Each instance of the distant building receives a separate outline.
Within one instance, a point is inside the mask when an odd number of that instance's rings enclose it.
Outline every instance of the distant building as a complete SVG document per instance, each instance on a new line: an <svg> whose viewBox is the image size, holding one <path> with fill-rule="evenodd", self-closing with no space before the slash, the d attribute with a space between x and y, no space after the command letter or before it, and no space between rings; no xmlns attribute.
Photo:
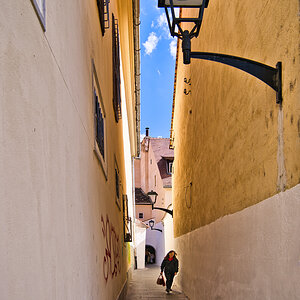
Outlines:
<svg viewBox="0 0 300 300"><path fill-rule="evenodd" d="M135 192L136 218L148 225L150 220L152 220L156 223L153 228L162 230L162 231L147 229L146 242L146 248L149 247L150 251L155 251L156 258L155 263L160 263L160 261L165 254L165 249L169 248L166 242L170 243L170 241L173 236L172 217L162 210L152 209L151 200L147 193L154 190L158 195L154 207L165 208L172 210L172 169L174 158L174 153L173 149L169 149L170 140L167 138L154 138L149 136L149 129L146 129L146 135L141 143L141 153L140 158L135 159ZM167 220L167 227L165 226L164 221L169 219L171 217L171 222ZM165 235L167 231L168 236Z"/></svg>
<svg viewBox="0 0 300 300"><path fill-rule="evenodd" d="M136 218L142 221L148 220L152 218L152 203L150 197L141 189L143 188L137 188L136 186L135 191L135 196L136 214Z"/></svg>

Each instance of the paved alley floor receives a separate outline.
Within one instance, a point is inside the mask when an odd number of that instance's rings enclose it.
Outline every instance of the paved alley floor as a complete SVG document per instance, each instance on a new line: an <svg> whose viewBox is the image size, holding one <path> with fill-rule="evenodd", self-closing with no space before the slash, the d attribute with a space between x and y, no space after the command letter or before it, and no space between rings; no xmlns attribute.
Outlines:
<svg viewBox="0 0 300 300"><path fill-rule="evenodd" d="M173 291L169 294L166 294L165 287L155 284L160 272L160 268L156 266L145 267L145 269L135 270L133 272L132 280L129 282L127 292L126 300L134 300L141 299L145 300L147 299L151 300L160 299L167 299L171 300L180 299L189 299L176 287L176 278L175 283L172 287Z"/></svg>

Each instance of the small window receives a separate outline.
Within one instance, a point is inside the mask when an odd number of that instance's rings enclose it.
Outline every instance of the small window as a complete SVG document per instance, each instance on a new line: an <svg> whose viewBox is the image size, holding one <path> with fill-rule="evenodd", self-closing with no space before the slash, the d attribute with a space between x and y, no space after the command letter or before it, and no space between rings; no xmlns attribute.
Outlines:
<svg viewBox="0 0 300 300"><path fill-rule="evenodd" d="M139 219L143 219L144 217L144 213L139 213Z"/></svg>
<svg viewBox="0 0 300 300"><path fill-rule="evenodd" d="M173 170L173 161L168 161L167 164L167 172L168 174L172 174Z"/></svg>
<svg viewBox="0 0 300 300"><path fill-rule="evenodd" d="M107 162L106 153L106 125L105 112L101 93L95 68L94 63L92 63L93 71L93 104L94 110L93 108L94 114L94 151L102 167L104 174L107 180L107 165L106 160Z"/></svg>
<svg viewBox="0 0 300 300"><path fill-rule="evenodd" d="M103 159L104 160L105 160L104 145L104 118L103 114L99 100L99 97L96 91L96 89L94 89L95 108L95 112L96 132L96 142L100 153Z"/></svg>
<svg viewBox="0 0 300 300"><path fill-rule="evenodd" d="M121 82L120 77L120 61L119 40L119 35L118 20L114 18L114 15L112 15L112 46L113 68L113 104L115 119L117 123L122 116L121 111L121 95L120 86Z"/></svg>
<svg viewBox="0 0 300 300"><path fill-rule="evenodd" d="M124 230L124 242L132 242L132 219L129 217L128 212L128 199L127 195L123 195L123 216L124 224L123 228Z"/></svg>
<svg viewBox="0 0 300 300"><path fill-rule="evenodd" d="M150 159L150 164L152 164L152 159Z"/></svg>
<svg viewBox="0 0 300 300"><path fill-rule="evenodd" d="M157 178L155 174L154 176L154 184L156 187L156 178Z"/></svg>
<svg viewBox="0 0 300 300"><path fill-rule="evenodd" d="M110 0L97 0L97 4L99 17L100 24L102 35L103 37L105 33L105 29L109 29L109 4Z"/></svg>
<svg viewBox="0 0 300 300"><path fill-rule="evenodd" d="M116 159L115 157L115 184L116 200L117 205L119 209L120 211L121 209L121 201L122 189L120 177L119 170Z"/></svg>
<svg viewBox="0 0 300 300"><path fill-rule="evenodd" d="M45 21L46 11L45 0L31 0L32 3L36 13L39 19L41 25L43 29L43 31L46 31Z"/></svg>
<svg viewBox="0 0 300 300"><path fill-rule="evenodd" d="M116 195L118 199L120 198L119 183L119 175L117 169L115 169L115 177L116 191Z"/></svg>

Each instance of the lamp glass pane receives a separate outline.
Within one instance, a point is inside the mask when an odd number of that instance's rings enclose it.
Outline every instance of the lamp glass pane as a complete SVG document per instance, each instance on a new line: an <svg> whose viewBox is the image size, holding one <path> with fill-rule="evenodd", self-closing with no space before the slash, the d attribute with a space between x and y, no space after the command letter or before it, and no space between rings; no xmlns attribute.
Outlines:
<svg viewBox="0 0 300 300"><path fill-rule="evenodd" d="M173 0L173 6L176 7L200 7L202 5L203 1L204 0ZM166 6L170 6L170 0L166 0L162 1L160 0L159 2L159 6L163 6L163 3Z"/></svg>

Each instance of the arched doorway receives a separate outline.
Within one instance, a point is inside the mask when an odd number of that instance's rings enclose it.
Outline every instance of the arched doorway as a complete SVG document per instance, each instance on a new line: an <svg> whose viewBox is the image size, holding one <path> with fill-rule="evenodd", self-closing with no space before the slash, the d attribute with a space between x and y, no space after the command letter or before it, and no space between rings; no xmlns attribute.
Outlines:
<svg viewBox="0 0 300 300"><path fill-rule="evenodd" d="M146 245L145 254L145 264L155 264L156 260L156 252L154 247L150 245Z"/></svg>

